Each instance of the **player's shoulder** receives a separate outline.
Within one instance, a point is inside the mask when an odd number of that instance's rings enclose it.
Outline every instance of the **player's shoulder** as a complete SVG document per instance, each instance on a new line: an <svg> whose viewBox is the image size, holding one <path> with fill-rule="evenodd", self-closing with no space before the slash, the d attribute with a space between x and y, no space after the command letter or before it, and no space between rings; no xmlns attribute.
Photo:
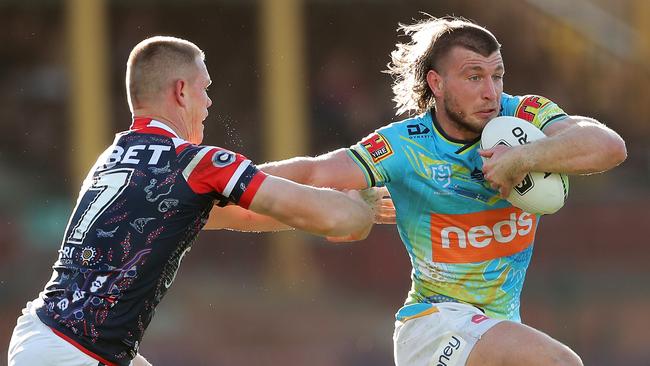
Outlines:
<svg viewBox="0 0 650 366"><path fill-rule="evenodd" d="M548 98L537 94L515 95L511 95L506 93L502 93L501 100L501 107L500 116L514 116L523 119L532 123L539 128L543 128L550 123L567 117L566 112L554 102Z"/></svg>
<svg viewBox="0 0 650 366"><path fill-rule="evenodd" d="M375 164L382 162L387 166L397 167L402 165L402 161L405 157L400 154L395 154L395 151L400 151L405 143L411 139L417 137L423 137L432 133L431 120L429 116L427 121L427 119L426 114L420 115L391 123L379 128L361 140L353 149L365 154L370 155L368 160Z"/></svg>
<svg viewBox="0 0 650 366"><path fill-rule="evenodd" d="M432 133L430 111L422 114L397 121L386 125L376 130L375 133L380 135L394 143L398 143L402 137L412 138L413 137L420 137Z"/></svg>
<svg viewBox="0 0 650 366"><path fill-rule="evenodd" d="M211 160L213 166L218 167L224 167L238 160L246 160L246 158L242 155L222 147L210 145L194 144L181 139L173 138L177 153L181 159L188 157L193 161L197 162L203 160Z"/></svg>

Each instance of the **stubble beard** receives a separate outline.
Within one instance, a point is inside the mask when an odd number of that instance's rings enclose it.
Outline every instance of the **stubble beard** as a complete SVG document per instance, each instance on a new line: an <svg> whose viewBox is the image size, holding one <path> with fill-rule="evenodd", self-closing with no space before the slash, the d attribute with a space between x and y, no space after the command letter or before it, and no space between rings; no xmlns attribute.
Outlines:
<svg viewBox="0 0 650 366"><path fill-rule="evenodd" d="M467 131L475 134L480 135L483 129L484 125L478 126L474 123L472 123L465 118L465 114L461 109L455 98L454 98L447 94L445 94L444 99L445 104L444 108L446 113L459 130Z"/></svg>

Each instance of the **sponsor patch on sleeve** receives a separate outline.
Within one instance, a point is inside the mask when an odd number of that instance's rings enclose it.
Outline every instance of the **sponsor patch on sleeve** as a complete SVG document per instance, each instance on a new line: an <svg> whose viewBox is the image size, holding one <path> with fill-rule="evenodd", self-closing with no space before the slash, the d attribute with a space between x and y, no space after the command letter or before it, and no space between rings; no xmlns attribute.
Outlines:
<svg viewBox="0 0 650 366"><path fill-rule="evenodd" d="M529 95L524 97L518 105L515 111L515 116L528 121L540 129L550 120L566 114L559 106L550 100L541 96L533 95Z"/></svg>
<svg viewBox="0 0 650 366"><path fill-rule="evenodd" d="M375 164L385 159L393 154L393 150L387 140L381 135L377 133L374 133L360 143L367 150Z"/></svg>

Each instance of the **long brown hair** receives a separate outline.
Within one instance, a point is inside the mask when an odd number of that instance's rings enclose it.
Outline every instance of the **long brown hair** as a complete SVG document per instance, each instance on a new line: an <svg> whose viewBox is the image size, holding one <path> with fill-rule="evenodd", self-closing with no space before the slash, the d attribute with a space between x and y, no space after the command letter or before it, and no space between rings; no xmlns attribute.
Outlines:
<svg viewBox="0 0 650 366"><path fill-rule="evenodd" d="M459 46L480 54L486 57L499 50L501 46L493 34L486 29L464 18L452 17L437 18L431 17L411 24L399 24L398 31L402 31L405 36L410 36L410 42L396 44L396 48L391 54L391 62L385 72L393 76L394 81L392 87L398 115L407 112L423 113L434 106L435 100L432 92L427 83L426 77L429 70L439 71L440 61L446 56L453 47Z"/></svg>

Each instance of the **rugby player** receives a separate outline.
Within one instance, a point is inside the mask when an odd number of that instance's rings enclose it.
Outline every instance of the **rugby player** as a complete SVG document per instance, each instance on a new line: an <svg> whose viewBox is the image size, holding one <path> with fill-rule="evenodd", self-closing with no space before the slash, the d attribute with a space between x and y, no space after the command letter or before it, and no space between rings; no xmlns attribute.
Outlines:
<svg viewBox="0 0 650 366"><path fill-rule="evenodd" d="M403 307L397 312L394 335L394 356L397 366L461 365L582 365L580 357L568 347L544 333L520 322L520 297L540 216L524 212L502 198L531 171L583 174L603 172L621 163L626 157L625 143L617 133L592 118L568 115L553 101L538 95L513 96L503 92L504 64L497 39L485 28L463 19L431 17L400 28L411 41L398 44L392 53L388 71L394 78L393 91L398 113L410 112L413 117L382 127L350 148L342 148L314 158L302 157L261 165L263 171L306 184L341 189L362 189L386 185L396 206L398 231L412 263L412 285ZM500 115L521 117L539 128L549 137L518 147L498 146L482 152L479 148L480 133L487 122ZM490 158L484 164L481 157Z"/></svg>
<svg viewBox="0 0 650 366"><path fill-rule="evenodd" d="M235 204L272 218L285 225L325 236L365 238L372 226L372 210L358 192L341 193L335 190L309 187L260 172L245 156L218 147L202 145L204 122L212 103L206 91L211 81L205 65L203 52L192 42L172 37L153 37L140 42L131 52L127 63L126 88L133 119L130 129L117 134L114 141L98 159L83 182L76 206L71 215L51 278L37 298L27 303L13 332L8 352L8 362L10 366L71 365L148 365L147 361L138 354L139 345L157 306L173 282L181 262L207 220L213 205ZM255 221L254 215L245 219Z"/></svg>

